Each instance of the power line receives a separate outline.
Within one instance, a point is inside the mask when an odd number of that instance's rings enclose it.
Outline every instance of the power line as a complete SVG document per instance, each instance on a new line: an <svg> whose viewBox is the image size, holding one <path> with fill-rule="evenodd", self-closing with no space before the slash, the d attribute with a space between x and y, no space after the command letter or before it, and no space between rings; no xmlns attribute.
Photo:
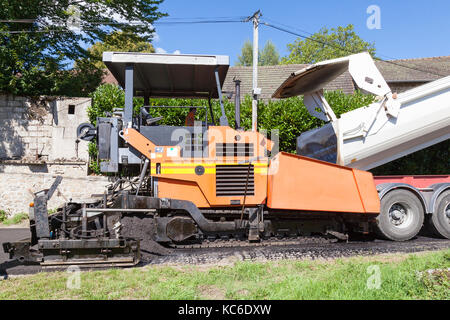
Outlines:
<svg viewBox="0 0 450 320"><path fill-rule="evenodd" d="M296 36L326 45L334 47L341 50L346 51L352 54L360 53L358 51L354 51L343 47L335 43L327 42L312 38L292 31L266 22L260 22L264 25ZM421 72L426 73L432 74L440 77L444 77L446 76L436 72L434 72L415 67L409 66L392 61L386 60L376 57L374 57L375 60L386 63L413 70ZM311 35L311 33L307 32Z"/></svg>
<svg viewBox="0 0 450 320"><path fill-rule="evenodd" d="M194 21L186 21L166 22L156 22L153 24L157 25L184 24L200 24L219 23L234 23L241 22L239 23L245 22L241 19L238 19L234 20L214 20Z"/></svg>
<svg viewBox="0 0 450 320"><path fill-rule="evenodd" d="M0 20L0 23L33 23L37 21L34 19L16 19L14 20Z"/></svg>
<svg viewBox="0 0 450 320"><path fill-rule="evenodd" d="M291 29L308 34L311 36L314 34L302 29L284 24L273 20L266 17L265 20L285 27Z"/></svg>
<svg viewBox="0 0 450 320"><path fill-rule="evenodd" d="M244 21L247 17L243 16L239 16L237 17L210 17L178 18L164 18L158 21L152 23L148 22L136 21L130 21L122 22L118 21L102 20L104 21L96 20L78 20L86 25L92 24L107 25L121 25L144 26L162 24L191 24L214 23L241 22L245 22ZM0 20L0 23L23 23L27 24L40 22L36 19L17 19L15 20ZM169 21L171 20L177 20L175 21Z"/></svg>
<svg viewBox="0 0 450 320"><path fill-rule="evenodd" d="M226 17L185 17L187 18L179 17L165 17L160 19L160 21L164 22L166 20L184 20L188 21L197 20L244 20L248 17L246 16L235 16L231 17L230 16ZM8 20L4 19L0 19L0 23L33 23L38 21L38 19L36 18L31 18L27 19L10 19ZM102 20L104 21L96 20L82 20L88 22L93 22L106 23L113 22L110 20ZM132 22L134 21L129 21L128 23Z"/></svg>
<svg viewBox="0 0 450 320"><path fill-rule="evenodd" d="M197 20L175 21L157 21L153 23L147 23L138 21L134 22L133 21L127 22L103 21L86 21L84 25L90 25L95 24L99 25L116 26L133 26L166 25L196 24L203 24L226 23L242 23L246 17L225 17L221 19L217 18L211 18L207 20ZM20 34L25 33L41 33L64 32L73 32L72 30L58 29L48 29L46 30L14 30L10 31L6 30L0 30L0 33ZM0 20L0 23L30 23L31 20L27 19L21 20ZM80 24L79 31L94 31L97 29L82 29L83 25L84 24ZM192 18L195 19L201 19L199 18ZM32 22L36 22L35 20ZM60 27L64 28L63 26Z"/></svg>
<svg viewBox="0 0 450 320"><path fill-rule="evenodd" d="M75 31L63 29L56 30L58 29L54 29L52 30L24 30L12 31L8 31L0 30L0 33L7 34L17 34L36 33L51 33L55 32L66 33L71 33ZM95 31L98 29L79 29L80 32L91 31Z"/></svg>
<svg viewBox="0 0 450 320"><path fill-rule="evenodd" d="M188 20L205 19L245 19L248 17L246 16L237 16L229 17L231 16L226 16L224 17L183 17L164 17L160 19L163 20Z"/></svg>
<svg viewBox="0 0 450 320"><path fill-rule="evenodd" d="M191 24L198 24L221 23L225 23L244 22L242 18L238 18L234 19L213 19L197 20L175 21L155 21L154 23L134 22L133 21L129 22L118 22L96 21L87 21L87 24L111 25L125 25L138 26L159 25L168 25Z"/></svg>

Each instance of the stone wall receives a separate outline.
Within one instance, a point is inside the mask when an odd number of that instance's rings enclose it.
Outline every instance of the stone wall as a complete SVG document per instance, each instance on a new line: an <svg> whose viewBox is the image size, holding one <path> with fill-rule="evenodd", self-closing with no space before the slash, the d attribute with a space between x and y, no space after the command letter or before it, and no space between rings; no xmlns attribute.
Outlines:
<svg viewBox="0 0 450 320"><path fill-rule="evenodd" d="M81 201L89 199L92 194L102 194L109 183L108 177L98 176L86 176L85 171L85 165L83 162L39 163L22 163L18 161L4 161L0 163L0 210L5 210L10 216L22 212L28 212L29 203L33 201L33 193L50 187L58 174L64 178L48 204L48 209L55 209L72 198L74 200Z"/></svg>
<svg viewBox="0 0 450 320"><path fill-rule="evenodd" d="M88 121L87 110L91 103L91 99L87 98L41 97L34 99L5 95L0 97L0 210L5 210L11 215L22 212L28 212L28 205L33 199L33 193L50 187L57 175L61 175L63 179L61 184L53 196L48 205L52 210L71 198L78 200L89 198L91 194L102 193L109 183L106 177L87 176L89 159L87 141L81 141L76 147L76 129L79 124Z"/></svg>
<svg viewBox="0 0 450 320"><path fill-rule="evenodd" d="M87 142L81 141L78 146L78 153L76 146L76 129L79 124L88 121L87 108L91 103L91 98L67 98L41 97L37 99L4 95L0 97L0 159L15 159L46 160L50 161L59 160L88 160Z"/></svg>

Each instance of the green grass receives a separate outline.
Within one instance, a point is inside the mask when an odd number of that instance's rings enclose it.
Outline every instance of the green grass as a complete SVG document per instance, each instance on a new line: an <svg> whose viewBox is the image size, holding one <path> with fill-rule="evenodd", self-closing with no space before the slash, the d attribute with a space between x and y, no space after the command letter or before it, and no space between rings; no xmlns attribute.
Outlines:
<svg viewBox="0 0 450 320"><path fill-rule="evenodd" d="M9 218L8 219L8 215L4 210L0 210L0 227L2 224L8 226L19 224L24 221L29 219L29 214L24 212L18 213ZM49 216L58 212L57 208L53 209L49 209L48 211Z"/></svg>
<svg viewBox="0 0 450 320"><path fill-rule="evenodd" d="M0 210L0 223L1 223L7 219L7 215L6 211L2 210Z"/></svg>
<svg viewBox="0 0 450 320"><path fill-rule="evenodd" d="M7 218L6 214L4 218L5 219L0 220L0 224L1 223L5 225L11 225L18 224L28 219L29 216L28 213L27 213L21 212L23 213L18 213L11 217L12 218Z"/></svg>
<svg viewBox="0 0 450 320"><path fill-rule="evenodd" d="M449 299L450 286L447 271L432 277L423 271L431 269L450 269L450 250L414 254L401 254L314 261L308 260L287 260L276 262L238 262L224 266L148 266L143 268L121 269L114 269L103 271L91 271L81 273L81 284L79 289L68 289L66 285L69 276L74 275L66 272L42 273L0 281L0 299L227 299ZM371 275L368 271L369 266L379 266L381 285L379 289L369 289L366 284Z"/></svg>

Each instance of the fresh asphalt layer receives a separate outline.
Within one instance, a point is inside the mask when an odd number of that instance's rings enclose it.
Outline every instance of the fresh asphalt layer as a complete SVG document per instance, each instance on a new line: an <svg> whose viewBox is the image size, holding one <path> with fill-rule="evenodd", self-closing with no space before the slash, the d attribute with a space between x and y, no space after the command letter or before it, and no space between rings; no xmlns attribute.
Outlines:
<svg viewBox="0 0 450 320"><path fill-rule="evenodd" d="M396 242L380 240L342 242L336 243L320 243L295 245L251 246L215 248L181 249L165 249L155 254L148 252L143 252L140 266L151 264L212 264L228 262L253 260L258 261L289 259L316 259L323 258L328 259L360 255L363 256L398 252L409 253L424 251L450 249L450 240L432 238L420 236L412 240L404 242ZM4 248L0 247L0 274L4 278L10 275L32 274L44 270L38 265L20 265L16 262L10 261L8 255L3 252ZM29 228L0 228L0 243L18 241L30 237Z"/></svg>

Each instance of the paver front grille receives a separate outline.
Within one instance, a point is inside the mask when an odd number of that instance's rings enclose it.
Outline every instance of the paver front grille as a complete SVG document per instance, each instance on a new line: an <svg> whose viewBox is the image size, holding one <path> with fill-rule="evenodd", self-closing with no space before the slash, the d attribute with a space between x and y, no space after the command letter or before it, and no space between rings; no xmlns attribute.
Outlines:
<svg viewBox="0 0 450 320"><path fill-rule="evenodd" d="M245 165L216 165L216 196L244 196L248 174L247 196L251 196L254 195L254 166L250 164L250 172L249 167L246 163Z"/></svg>

